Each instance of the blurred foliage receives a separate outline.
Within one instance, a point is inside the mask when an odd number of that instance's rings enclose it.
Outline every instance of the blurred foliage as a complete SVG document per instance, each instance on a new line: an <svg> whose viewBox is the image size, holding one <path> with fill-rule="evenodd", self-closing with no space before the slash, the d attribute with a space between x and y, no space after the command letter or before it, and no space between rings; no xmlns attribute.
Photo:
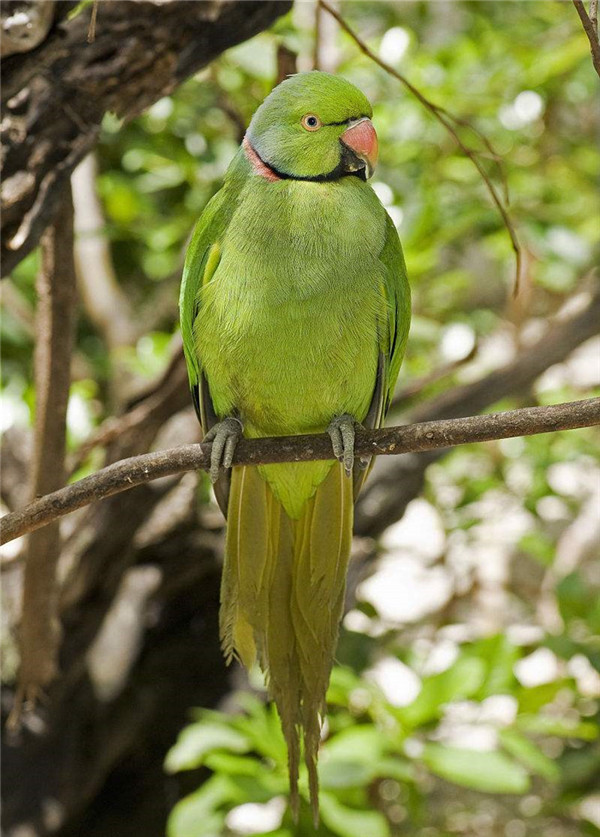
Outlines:
<svg viewBox="0 0 600 837"><path fill-rule="evenodd" d="M356 606L346 619L329 695L329 713L321 756L322 822L318 834L344 837L485 835L565 837L600 833L593 793L600 771L597 731L600 672L600 618L596 550L600 441L592 430L511 440L457 449L429 469L425 497L412 511L432 515L441 533L437 545L427 547L426 527L400 524L382 538L382 562L395 561L397 614L361 584ZM324 53L373 101L381 155L373 186L400 230L414 293L413 326L399 388L454 361L459 367L422 388L412 401L435 395L509 361L572 296L585 289L599 253L597 174L599 168L597 86L586 39L570 2L460 2L341 2L341 10L361 36L433 101L474 123L501 156L525 259L523 294L511 302L513 259L509 238L478 174L442 126L392 78L362 55L348 37L321 27ZM251 115L275 82L277 45L283 43L299 55L299 70L312 68L316 11L312 3L300 3L271 30L232 50L129 124L107 115L99 144L99 187L115 271L135 313L139 339L121 353L140 386L165 368L177 322L177 293L185 245L196 218L219 186ZM314 834L307 810L295 829L282 801L287 785L284 748L276 716L259 698L244 696L238 713L200 712L167 757L168 772L197 769L200 788L174 806L169 837L264 833L280 836ZM40 256L35 252L14 271L2 321L4 425L27 422L33 401L31 368L35 274ZM70 444L75 448L113 409L107 394L115 363L84 309L79 323L69 418ZM597 345L542 376L526 400L550 403L581 397L597 386ZM255 804L277 823L268 831L236 829L235 814ZM389 662L404 686L391 688L376 666ZM418 612L403 615L401 603L407 597L424 604ZM497 164L488 156L484 162L494 182L501 186ZM476 134L464 128L462 136L484 153ZM403 595L409 574L420 585ZM439 599L426 604L437 583ZM498 406L519 406L517 396Z"/></svg>
<svg viewBox="0 0 600 837"><path fill-rule="evenodd" d="M388 701L379 687L348 666L335 667L328 695L327 735L320 754L321 806L322 822L316 833L325 837L387 837L394 834L424 833L419 829L444 820L444 813L428 811L427 798L432 798L437 776L456 785L491 794L524 794L543 783L554 788L562 780L562 760L547 756L543 745L552 737L578 744L597 739L597 724L574 716L567 720L553 716L551 703L560 691L574 687L572 680L564 679L545 689L519 687L513 673L514 664L525 654L500 634L462 645L455 662L442 672L424 676L417 697L401 708ZM276 712L254 696L243 694L239 699L244 712L238 715L198 710L195 722L185 729L165 760L168 773L207 766L214 774L195 792L177 804L170 819L169 837L201 837L262 831L236 829L236 809L250 800L264 806L268 818L268 801L287 793L287 755ZM491 738L491 748L476 750L450 743L447 720L451 705L460 703L479 710L471 722ZM299 783L303 802L299 826L294 826L287 811L280 824L265 833L286 837L315 834L308 803L307 777L304 772ZM247 818L254 814L258 824L261 809L247 809Z"/></svg>

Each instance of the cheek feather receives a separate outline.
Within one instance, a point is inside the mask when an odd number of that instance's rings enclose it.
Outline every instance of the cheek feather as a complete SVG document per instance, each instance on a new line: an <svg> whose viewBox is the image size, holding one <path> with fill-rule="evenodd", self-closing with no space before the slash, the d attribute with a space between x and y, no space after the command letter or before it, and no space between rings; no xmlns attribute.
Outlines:
<svg viewBox="0 0 600 837"><path fill-rule="evenodd" d="M247 137L245 135L242 143L245 154L252 167L253 173L273 182L281 180L281 179L273 170L266 166L251 146Z"/></svg>

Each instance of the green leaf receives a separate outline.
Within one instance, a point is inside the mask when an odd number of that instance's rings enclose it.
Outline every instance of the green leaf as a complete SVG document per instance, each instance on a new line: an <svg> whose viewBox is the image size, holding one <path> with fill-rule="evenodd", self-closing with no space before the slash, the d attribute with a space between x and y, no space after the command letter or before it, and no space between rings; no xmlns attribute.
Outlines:
<svg viewBox="0 0 600 837"><path fill-rule="evenodd" d="M371 724L362 724L342 731L329 739L323 747L323 754L324 758L338 761L351 760L365 764L378 762L382 756L387 743L385 736L377 727Z"/></svg>
<svg viewBox="0 0 600 837"><path fill-rule="evenodd" d="M200 788L177 803L170 814L167 824L167 837L220 837L226 815L218 810L220 806L230 800L230 791L228 781L222 777L214 776L205 783Z"/></svg>
<svg viewBox="0 0 600 837"><path fill-rule="evenodd" d="M597 739L599 735L598 725L590 721L573 721L563 718L556 718L544 715L519 715L516 722L520 729L532 733L592 741Z"/></svg>
<svg viewBox="0 0 600 837"><path fill-rule="evenodd" d="M257 775L231 774L226 776L232 789L232 796L238 805L248 802L266 803L275 796L288 790L287 778L283 784L282 777L274 777L272 771L263 765L263 771Z"/></svg>
<svg viewBox="0 0 600 837"><path fill-rule="evenodd" d="M472 696L481 686L485 677L485 665L482 660L471 657L464 657L458 659L450 668L445 671L425 679L420 692L416 699L406 707L395 709L394 713L406 727L415 728L439 717L443 705L452 701Z"/></svg>
<svg viewBox="0 0 600 837"><path fill-rule="evenodd" d="M378 812L351 808L343 804L333 795L323 792L320 796L320 810L323 823L335 834L341 837L389 837L390 833L388 824L383 815Z"/></svg>
<svg viewBox="0 0 600 837"><path fill-rule="evenodd" d="M258 699L253 695L240 695L238 702L248 715L236 716L234 723L236 728L246 736L255 751L283 766L287 765L287 751L278 715L274 704L269 705Z"/></svg>
<svg viewBox="0 0 600 837"><path fill-rule="evenodd" d="M222 752L214 752L206 756L204 764L215 773L226 774L239 788L244 784L254 801L262 800L281 794L288 794L289 784L287 771L271 767L259 758L251 756L240 756ZM250 787L250 782L256 783L258 789L251 792Z"/></svg>
<svg viewBox="0 0 600 837"><path fill-rule="evenodd" d="M194 769L202 765L207 754L215 750L227 750L239 753L247 752L251 747L247 737L240 732L223 724L207 720L202 720L188 726L180 733L176 743L168 752L165 759L165 770L170 773L174 773L178 771Z"/></svg>
<svg viewBox="0 0 600 837"><path fill-rule="evenodd" d="M379 773L375 763L370 764L358 761L347 761L333 760L320 763L319 778L321 787L325 789L356 787L363 787L371 782Z"/></svg>
<svg viewBox="0 0 600 837"><path fill-rule="evenodd" d="M478 691L477 696L481 698L510 691L515 682L514 665L520 656L520 652L502 633L479 640L470 647L468 654L482 660L486 666L486 673L484 681Z"/></svg>
<svg viewBox="0 0 600 837"><path fill-rule="evenodd" d="M456 784L489 793L500 793L523 794L529 787L529 778L523 767L502 753L495 751L477 751L451 747L446 747L436 744L426 744L422 760L433 773Z"/></svg>
<svg viewBox="0 0 600 837"><path fill-rule="evenodd" d="M514 729L504 729L499 732L499 738L503 748L507 751L532 772L536 773L550 782L555 782L559 781L561 774L558 764L543 753L538 746Z"/></svg>
<svg viewBox="0 0 600 837"><path fill-rule="evenodd" d="M415 767L414 764L403 758L399 757L391 757L382 759L379 763L377 773L377 777L394 779L403 783L414 783L416 779Z"/></svg>
<svg viewBox="0 0 600 837"><path fill-rule="evenodd" d="M536 713L544 706L552 702L561 689L572 686L572 682L562 678L557 680L530 687L522 687L518 689L515 694L517 698L519 706L519 713L524 715Z"/></svg>
<svg viewBox="0 0 600 837"><path fill-rule="evenodd" d="M327 694L327 703L336 704L347 706L350 693L355 689L363 685L357 676L350 668L343 666L335 666L332 671L331 677Z"/></svg>
<svg viewBox="0 0 600 837"><path fill-rule="evenodd" d="M519 543L520 549L531 556L545 567L552 566L556 552L556 547L553 539L545 531L535 531L527 532L521 539Z"/></svg>
<svg viewBox="0 0 600 837"><path fill-rule="evenodd" d="M377 726L364 724L356 727L345 729L327 741L322 749L319 771L321 785L325 788L364 786L377 777L395 778L401 781L414 781L414 772L413 765L402 757L385 757L385 753L390 751L392 742Z"/></svg>

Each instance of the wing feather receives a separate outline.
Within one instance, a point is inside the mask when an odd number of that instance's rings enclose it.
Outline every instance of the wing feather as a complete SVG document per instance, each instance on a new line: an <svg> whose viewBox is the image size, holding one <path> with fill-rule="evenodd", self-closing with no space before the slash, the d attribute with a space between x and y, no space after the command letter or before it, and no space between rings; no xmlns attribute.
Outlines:
<svg viewBox="0 0 600 837"><path fill-rule="evenodd" d="M192 398L204 435L218 420L210 394L208 382L203 374L202 359L199 355L194 335L194 325L199 313L201 302L201 290L215 275L221 258L222 242L237 205L249 168L243 152L239 152L237 162L232 166L220 191L210 200L195 227L186 255L179 300L181 333ZM230 479L228 474L214 489L221 507L226 514Z"/></svg>
<svg viewBox="0 0 600 837"><path fill-rule="evenodd" d="M371 403L363 424L368 428L377 428L382 426L392 398L403 357L410 324L410 290L402 248L398 234L391 218L387 215L385 244L379 258L385 269L382 292L386 299L388 313L387 322L381 324L379 336L379 347L380 351L376 378ZM355 500L368 475L371 466L363 467L356 465L354 471L354 494Z"/></svg>
<svg viewBox="0 0 600 837"><path fill-rule="evenodd" d="M410 325L411 306L410 289L403 252L399 237L391 218L387 215L386 241L380 259L385 268L384 290L388 303L388 325L387 334L383 333L383 343L381 348L387 359L386 369L385 398L382 414L383 419L391 401L403 358Z"/></svg>

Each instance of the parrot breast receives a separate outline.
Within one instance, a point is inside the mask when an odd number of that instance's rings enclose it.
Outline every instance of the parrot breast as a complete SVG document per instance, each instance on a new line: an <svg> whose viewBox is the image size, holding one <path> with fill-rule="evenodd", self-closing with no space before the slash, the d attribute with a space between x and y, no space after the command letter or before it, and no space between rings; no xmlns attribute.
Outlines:
<svg viewBox="0 0 600 837"><path fill-rule="evenodd" d="M383 269L377 255L382 251L385 231L385 212L371 189L355 177L329 184L286 181L272 182L255 175L249 179L221 246L221 261L211 281L204 286L195 329L197 348L209 385L215 412L221 418L234 412L241 417L247 437L323 432L334 417L348 412L360 420L367 414L375 383L379 349L378 330L387 317L387 304L381 292ZM261 471L288 512L294 517L328 471L331 463L312 463L305 467L293 466L265 466Z"/></svg>

